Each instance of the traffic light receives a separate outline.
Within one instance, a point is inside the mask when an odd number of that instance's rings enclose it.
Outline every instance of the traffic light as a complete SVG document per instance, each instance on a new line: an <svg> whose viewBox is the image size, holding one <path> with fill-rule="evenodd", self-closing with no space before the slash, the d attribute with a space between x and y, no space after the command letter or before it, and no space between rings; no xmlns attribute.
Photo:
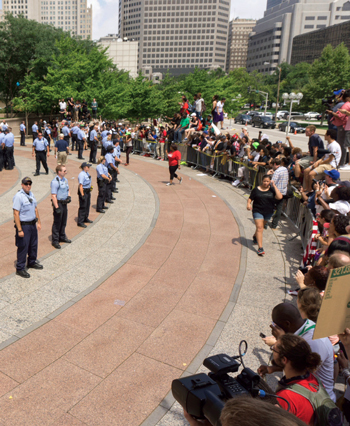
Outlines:
<svg viewBox="0 0 350 426"><path fill-rule="evenodd" d="M248 89L248 95L251 91L251 86L249 86Z"/></svg>

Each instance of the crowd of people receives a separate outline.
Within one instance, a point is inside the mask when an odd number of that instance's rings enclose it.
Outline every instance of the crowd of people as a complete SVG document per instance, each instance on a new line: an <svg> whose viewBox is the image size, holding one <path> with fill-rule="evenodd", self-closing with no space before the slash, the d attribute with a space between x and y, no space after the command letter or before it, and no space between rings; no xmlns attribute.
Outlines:
<svg viewBox="0 0 350 426"><path fill-rule="evenodd" d="M337 423L340 412L335 405L334 385L340 373L348 384L350 377L347 358L350 353L350 331L326 338L313 340L313 335L330 270L338 267L350 265L350 185L348 181L340 181L339 169L346 158L347 132L345 123L345 144L337 142L343 137L342 128L329 128L323 138L316 134L316 126L308 125L305 135L308 139L308 153L294 145L288 136L286 144L280 141L272 142L268 136L260 131L258 139L250 139L247 128L243 127L241 132L232 134L223 130L225 98L214 97L210 114L200 93L191 102L184 96L174 117L165 117L160 124L156 119L149 125L130 126L123 122L92 120L86 102L60 101L61 120L35 122L31 128L33 137L32 153L36 158L36 175L40 175L41 163L48 174L47 157L52 153L57 159L56 175L50 184L54 219L52 229L52 245L58 250L62 243L71 243L65 232L68 205L71 199L68 181L65 176L70 155L76 151L79 159L84 160L84 153L89 149L89 162L85 161L81 164L78 192L79 201L78 226L85 227L92 222L89 218L91 187L90 166L96 163L98 194L96 210L102 214L115 199L122 151L126 151L124 166L128 166L136 141L142 141L142 156L169 162L170 179L168 185L173 185L176 178L180 185L183 179L176 173L181 167L181 156L177 144L184 143L198 151L200 155L220 156L239 164L236 179L231 183L235 187L247 185L247 173L252 170L262 176L248 195L247 210L252 211L256 230L251 240L258 246L257 255L264 256L263 233L269 223L272 229L278 228L284 204L288 198L297 195L313 216L318 229L311 237L318 246L318 250L304 259L304 266L296 273L297 288L290 293L297 296L296 306L288 302L277 305L272 311L272 336L264 337L263 341L272 351L272 365L260 367L258 371L261 376L279 371L285 372L277 390L280 406L295 416L279 416L280 412L271 407L271 415L280 425L331 425L319 415L317 403L323 398ZM22 181L22 190L16 194L13 207L16 227L16 244L18 248L17 274L25 278L30 277L25 267L43 269L37 259L37 231L40 227L40 218L35 197L31 191L32 179L26 176ZM13 167L13 135L10 127L3 123L1 127L0 139L3 149L0 164L9 168ZM234 425L232 418L244 425L242 418L234 414L237 409L234 403L228 403L222 414L222 426ZM350 92L340 94L344 104L334 113L338 120L349 116ZM343 414L350 422L350 391L347 391L342 406ZM24 121L21 126L21 145L25 145L26 128ZM184 413L190 424L197 426L201 423ZM95 99L91 107L96 118L97 104ZM256 406L262 413L264 408L258 402ZM242 400L242 405L250 403ZM262 424L272 424L265 420Z"/></svg>

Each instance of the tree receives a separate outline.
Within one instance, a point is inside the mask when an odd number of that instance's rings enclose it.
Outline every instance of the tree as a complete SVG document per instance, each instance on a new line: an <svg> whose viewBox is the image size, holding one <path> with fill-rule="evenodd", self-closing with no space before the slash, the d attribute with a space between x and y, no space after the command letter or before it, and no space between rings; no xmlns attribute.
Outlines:
<svg viewBox="0 0 350 426"><path fill-rule="evenodd" d="M38 76L45 74L48 65L52 54L55 40L63 34L62 30L26 19L22 16L14 17L10 14L6 14L4 21L0 23L0 38L1 42L0 57L0 90L1 96L7 106L11 104L11 100L18 95L20 90L23 79L31 72L36 72ZM16 85L19 81L20 86Z"/></svg>

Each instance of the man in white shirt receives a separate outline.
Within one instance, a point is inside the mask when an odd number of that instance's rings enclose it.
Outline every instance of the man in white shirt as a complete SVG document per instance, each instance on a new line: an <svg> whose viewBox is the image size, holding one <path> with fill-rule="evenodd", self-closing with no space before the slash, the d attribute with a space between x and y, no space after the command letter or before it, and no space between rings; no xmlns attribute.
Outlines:
<svg viewBox="0 0 350 426"><path fill-rule="evenodd" d="M311 191L312 184L312 180L316 178L318 180L323 178L326 170L330 170L337 169L341 158L341 149L340 145L336 141L337 131L333 129L328 129L325 135L325 139L327 142L327 150L330 151L311 165L311 166L304 170L304 179L306 191Z"/></svg>
<svg viewBox="0 0 350 426"><path fill-rule="evenodd" d="M204 105L204 101L201 95L201 93L198 93L197 96L197 98L195 106L195 111L198 119L201 120L202 120L202 114Z"/></svg>

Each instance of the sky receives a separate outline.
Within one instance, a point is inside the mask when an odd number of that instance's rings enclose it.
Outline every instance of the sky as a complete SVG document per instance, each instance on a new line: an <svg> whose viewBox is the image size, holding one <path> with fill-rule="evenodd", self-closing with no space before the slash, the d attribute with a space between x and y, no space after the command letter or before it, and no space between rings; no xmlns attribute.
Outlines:
<svg viewBox="0 0 350 426"><path fill-rule="evenodd" d="M119 0L87 0L88 5L92 4L93 8L93 39L98 39L109 34L115 34L118 30L118 16ZM233 0L231 3L231 19L238 17L240 18L253 19L258 19L262 17L266 6L266 0L246 0L243 2L239 0Z"/></svg>

